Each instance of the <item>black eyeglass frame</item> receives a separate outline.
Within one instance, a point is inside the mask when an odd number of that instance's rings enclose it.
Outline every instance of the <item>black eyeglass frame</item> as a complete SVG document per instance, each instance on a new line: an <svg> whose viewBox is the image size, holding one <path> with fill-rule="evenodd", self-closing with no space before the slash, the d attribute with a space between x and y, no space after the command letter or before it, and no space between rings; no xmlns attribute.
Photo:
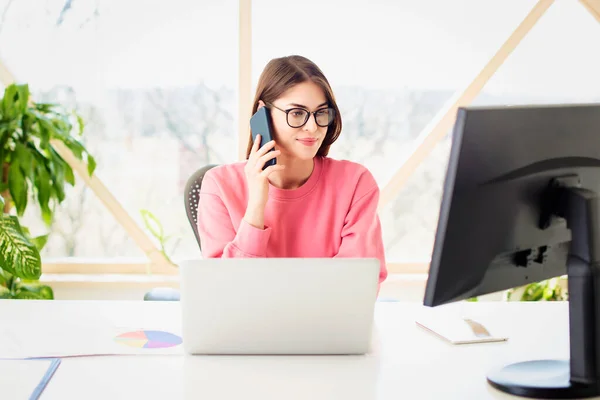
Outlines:
<svg viewBox="0 0 600 400"><path fill-rule="evenodd" d="M276 106L271 103L265 103L268 107L272 107L285 113L286 113L286 121L288 125L293 128L300 128L304 126L308 121L312 113L316 124L320 127L327 127L331 125L334 121L336 112L334 108L329 106L320 108L313 112L311 112L303 108L297 107L291 108L286 110ZM295 110L300 110L306 112L306 117L303 123L298 126L295 126L289 123L289 113ZM318 123L316 115L319 111L320 112L324 110L331 110L331 119L326 125L322 125Z"/></svg>

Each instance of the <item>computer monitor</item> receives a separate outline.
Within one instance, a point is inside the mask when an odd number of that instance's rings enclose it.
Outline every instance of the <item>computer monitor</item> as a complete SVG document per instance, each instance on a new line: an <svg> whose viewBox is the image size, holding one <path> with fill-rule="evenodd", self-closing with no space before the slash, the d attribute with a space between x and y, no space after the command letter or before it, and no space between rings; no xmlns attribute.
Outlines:
<svg viewBox="0 0 600 400"><path fill-rule="evenodd" d="M570 361L551 360L531 361L509 365L487 375L488 383L502 391L521 396L550 398L585 397L600 395L600 155L600 104L481 107L464 107L459 109L452 136L452 144L444 186L435 241L424 299L425 306L436 306L515 287L561 275L568 275L570 348Z"/></svg>

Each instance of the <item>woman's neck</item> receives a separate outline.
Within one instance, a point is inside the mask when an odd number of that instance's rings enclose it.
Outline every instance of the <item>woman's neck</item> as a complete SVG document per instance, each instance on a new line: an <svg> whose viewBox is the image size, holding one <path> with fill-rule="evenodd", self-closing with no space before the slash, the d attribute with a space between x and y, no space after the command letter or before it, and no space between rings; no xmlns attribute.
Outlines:
<svg viewBox="0 0 600 400"><path fill-rule="evenodd" d="M283 156L285 155L280 155L277 159L277 164L285 165L285 169L281 171L277 171L269 175L269 180L272 185L280 189L296 189L303 185L310 177L314 168L314 159L304 160Z"/></svg>

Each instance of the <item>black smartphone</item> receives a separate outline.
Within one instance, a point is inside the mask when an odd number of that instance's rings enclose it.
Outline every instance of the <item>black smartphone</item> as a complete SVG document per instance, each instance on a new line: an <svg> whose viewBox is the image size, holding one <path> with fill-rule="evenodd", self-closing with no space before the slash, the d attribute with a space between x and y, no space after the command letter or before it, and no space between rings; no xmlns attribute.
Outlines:
<svg viewBox="0 0 600 400"><path fill-rule="evenodd" d="M273 140L273 132L271 120L269 112L266 107L262 107L250 118L250 125L252 136L253 141L255 141L258 134L262 135L261 136L261 142L259 148L264 144L269 142L269 141ZM271 158L273 159L267 161L263 167L263 170L269 166L276 164L276 158ZM273 147L270 151L274 151Z"/></svg>

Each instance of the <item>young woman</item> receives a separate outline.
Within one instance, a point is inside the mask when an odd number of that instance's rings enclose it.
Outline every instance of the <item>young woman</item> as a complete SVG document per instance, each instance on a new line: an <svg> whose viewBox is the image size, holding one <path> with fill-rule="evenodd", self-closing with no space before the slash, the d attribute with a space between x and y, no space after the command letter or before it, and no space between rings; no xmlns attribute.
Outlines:
<svg viewBox="0 0 600 400"><path fill-rule="evenodd" d="M204 257L360 257L379 258L381 265L379 279L380 284L387 276L380 223L377 213L379 189L372 175L364 166L348 161L335 160L327 156L330 147L340 135L342 126L341 116L329 83L319 68L312 61L300 56L289 56L271 60L260 75L252 112L266 106L272 120L274 141L260 144L260 135L254 142L249 135L247 161L216 167L208 171L203 180L198 210L198 227ZM276 164L263 169L265 162L276 157Z"/></svg>

